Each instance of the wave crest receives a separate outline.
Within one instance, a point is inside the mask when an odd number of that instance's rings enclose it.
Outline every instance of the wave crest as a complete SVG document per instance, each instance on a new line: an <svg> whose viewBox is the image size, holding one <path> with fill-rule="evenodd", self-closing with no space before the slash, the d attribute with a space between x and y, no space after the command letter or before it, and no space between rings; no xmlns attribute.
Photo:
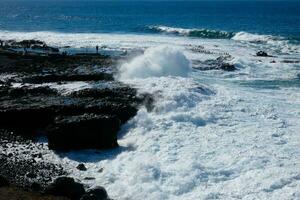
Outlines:
<svg viewBox="0 0 300 200"><path fill-rule="evenodd" d="M243 41L255 43L267 43L271 41L281 41L285 39L283 37L268 35L264 35L254 34L246 32L238 32L231 38L234 40L239 41Z"/></svg>
<svg viewBox="0 0 300 200"><path fill-rule="evenodd" d="M233 37L235 33L231 32L221 31L216 30L204 29L191 29L179 28L164 26L148 26L149 30L158 33L173 34L181 36L194 37L204 38L213 39L229 39Z"/></svg>

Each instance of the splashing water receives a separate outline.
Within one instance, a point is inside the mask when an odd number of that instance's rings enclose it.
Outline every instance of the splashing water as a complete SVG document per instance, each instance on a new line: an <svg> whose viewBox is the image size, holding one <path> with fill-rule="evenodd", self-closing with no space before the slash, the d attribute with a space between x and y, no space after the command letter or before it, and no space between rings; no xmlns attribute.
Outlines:
<svg viewBox="0 0 300 200"><path fill-rule="evenodd" d="M165 46L159 46L157 47L153 47L146 50L143 55L134 58L131 62L123 64L120 69L119 77L121 80L133 78L161 77L166 76L179 76L186 77L188 73L189 73L191 69L189 60L186 57L179 49L173 47Z"/></svg>

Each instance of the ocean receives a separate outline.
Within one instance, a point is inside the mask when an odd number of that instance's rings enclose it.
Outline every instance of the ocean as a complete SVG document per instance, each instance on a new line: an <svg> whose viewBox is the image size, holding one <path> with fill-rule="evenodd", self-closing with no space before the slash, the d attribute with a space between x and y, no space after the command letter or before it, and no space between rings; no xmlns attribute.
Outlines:
<svg viewBox="0 0 300 200"><path fill-rule="evenodd" d="M121 128L119 141L121 148L97 153L91 150L46 155L48 159L61 164L68 169L71 175L88 185L103 185L113 199L170 199L174 200L217 199L300 199L300 29L300 1L124 1L56 0L16 1L0 0L0 39L10 40L37 39L62 49L70 49L74 52L81 51L93 52L97 44L102 52L113 55L124 52L136 52L119 64L115 78L136 88L141 92L148 92L154 95L155 103L153 111L149 113L146 108L140 108L137 115ZM213 70L200 70L207 61L215 60L220 57L236 67L235 71ZM52 85L63 92L68 92L81 88L83 83ZM84 163L90 170L84 171L76 170L77 163ZM272 56L266 57L255 56L258 51L264 51ZM95 83L84 83L84 87L98 87ZM92 180L86 180L85 177L96 177ZM103 173L97 172L103 167Z"/></svg>

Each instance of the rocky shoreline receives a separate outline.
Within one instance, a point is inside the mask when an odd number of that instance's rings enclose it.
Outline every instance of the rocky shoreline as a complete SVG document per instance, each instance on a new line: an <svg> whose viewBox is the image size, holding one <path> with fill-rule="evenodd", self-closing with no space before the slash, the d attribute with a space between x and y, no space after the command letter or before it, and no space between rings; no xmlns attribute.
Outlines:
<svg viewBox="0 0 300 200"><path fill-rule="evenodd" d="M68 55L64 52L60 53L58 48L47 46L44 42L32 40L18 41L2 41L0 49L0 145L1 152L0 157L0 177L9 183L0 188L1 193L9 199L19 199L18 195L32 196L32 199L109 199L105 189L101 187L91 189L71 178L61 165L49 162L43 155L50 151L61 152L84 149L105 149L118 148L117 134L121 126L136 114L140 106L144 105L151 111L153 100L149 94L138 94L136 89L114 80L113 74L116 70L116 59L98 54L88 54ZM72 90L69 85L84 84L82 88ZM37 142L41 138L46 138L47 144ZM10 196L13 192L16 196Z"/></svg>

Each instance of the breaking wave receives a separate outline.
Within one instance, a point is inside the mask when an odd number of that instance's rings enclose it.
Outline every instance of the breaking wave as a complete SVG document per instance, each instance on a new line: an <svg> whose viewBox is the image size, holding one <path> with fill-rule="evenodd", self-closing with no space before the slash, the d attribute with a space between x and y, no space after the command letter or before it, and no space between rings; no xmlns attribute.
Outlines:
<svg viewBox="0 0 300 200"><path fill-rule="evenodd" d="M146 50L143 55L138 56L128 63L123 64L120 68L120 72L119 77L120 79L143 78L153 77L174 76L180 76L185 77L189 73L191 69L189 60L186 57L179 49L173 47L167 46L159 46L157 47L153 47Z"/></svg>
<svg viewBox="0 0 300 200"><path fill-rule="evenodd" d="M173 34L181 36L195 37L213 39L229 39L233 37L235 33L231 32L221 31L216 30L202 29L191 29L179 28L164 26L148 26L149 30L153 32L158 33Z"/></svg>
<svg viewBox="0 0 300 200"><path fill-rule="evenodd" d="M231 38L234 40L239 41L243 41L255 43L269 43L271 41L284 41L285 39L284 37L268 35L264 35L254 34L246 32L238 32Z"/></svg>
<svg viewBox="0 0 300 200"><path fill-rule="evenodd" d="M295 44L299 44L300 42L300 38L287 38L279 36L267 35L260 34L250 33L244 31L238 32L230 32L217 30L203 29L192 29L182 28L163 26L149 26L148 29L149 30L154 33L170 34L173 35L189 37L208 39L231 39L236 41L253 43L260 44L280 45Z"/></svg>

